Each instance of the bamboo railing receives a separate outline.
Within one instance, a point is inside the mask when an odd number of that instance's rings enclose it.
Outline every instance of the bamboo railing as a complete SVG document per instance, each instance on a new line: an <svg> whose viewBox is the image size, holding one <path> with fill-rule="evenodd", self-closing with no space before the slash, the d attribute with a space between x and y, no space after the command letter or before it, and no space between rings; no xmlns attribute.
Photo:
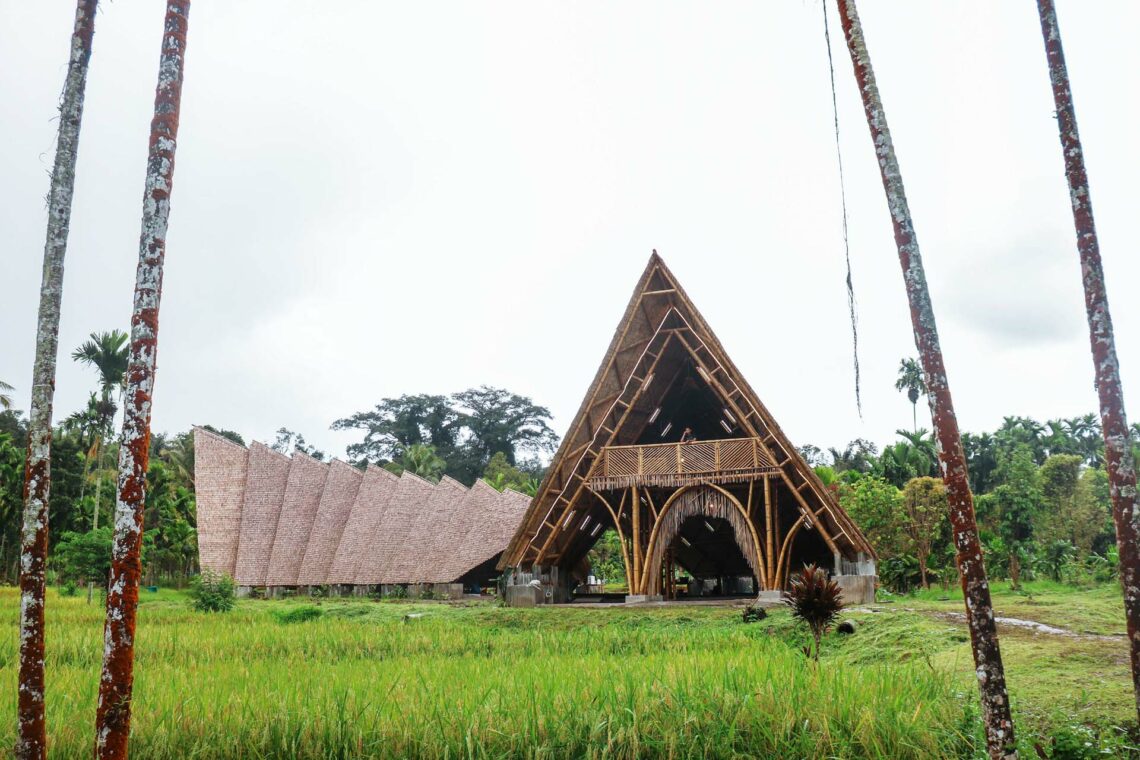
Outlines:
<svg viewBox="0 0 1140 760"><path fill-rule="evenodd" d="M636 485L647 486L676 487L702 482L727 483L746 482L761 474L777 471L777 466L757 438L737 438L696 442L604 447L600 454L601 461L588 485L595 490L612 490Z"/></svg>

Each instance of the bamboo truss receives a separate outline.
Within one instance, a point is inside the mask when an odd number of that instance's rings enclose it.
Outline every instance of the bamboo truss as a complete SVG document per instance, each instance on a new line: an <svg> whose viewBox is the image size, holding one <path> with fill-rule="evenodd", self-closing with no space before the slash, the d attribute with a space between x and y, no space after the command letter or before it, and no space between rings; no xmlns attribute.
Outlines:
<svg viewBox="0 0 1140 760"><path fill-rule="evenodd" d="M572 567L584 556L594 537L581 530L585 520L604 520L617 531L632 593L657 592L670 586L663 568L678 561L667 540L658 543L653 536L677 535L675 522L694 515L672 509L676 501L706 504L733 527L741 552L762 588L778 588L790 563L795 539L822 544L833 559L875 558L874 550L787 438L723 349L722 345L655 251L642 275L592 383L526 515L500 561L499 568ZM645 436L663 428L659 417L681 385L699 387L704 408L716 410L723 432L694 443L654 442ZM727 510L729 499L741 508Z"/></svg>

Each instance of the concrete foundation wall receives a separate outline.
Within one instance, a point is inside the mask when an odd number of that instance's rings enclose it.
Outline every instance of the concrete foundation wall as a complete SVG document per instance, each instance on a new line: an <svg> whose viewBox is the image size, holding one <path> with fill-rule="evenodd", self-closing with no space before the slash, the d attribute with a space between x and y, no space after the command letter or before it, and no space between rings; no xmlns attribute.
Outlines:
<svg viewBox="0 0 1140 760"><path fill-rule="evenodd" d="M875 588L878 576L872 575L837 575L833 578L839 586L842 592L843 603L848 606L870 604L875 603Z"/></svg>
<svg viewBox="0 0 1140 760"><path fill-rule="evenodd" d="M544 602L544 596L541 588L535 587L528 585L511 585L506 587L505 594L505 602L508 607L534 607Z"/></svg>

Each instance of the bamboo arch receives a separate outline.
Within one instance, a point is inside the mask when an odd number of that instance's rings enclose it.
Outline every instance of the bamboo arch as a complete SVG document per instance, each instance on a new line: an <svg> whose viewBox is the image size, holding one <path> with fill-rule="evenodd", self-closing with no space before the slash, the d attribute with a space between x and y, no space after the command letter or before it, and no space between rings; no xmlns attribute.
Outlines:
<svg viewBox="0 0 1140 760"><path fill-rule="evenodd" d="M660 570L665 550L677 536L684 521L692 516L707 516L725 519L731 525L737 543L762 587L768 586L759 539L746 510L736 497L724 488L710 483L682 487L670 495L660 511L650 536L646 552L647 561L639 582L640 594L657 593L660 582Z"/></svg>

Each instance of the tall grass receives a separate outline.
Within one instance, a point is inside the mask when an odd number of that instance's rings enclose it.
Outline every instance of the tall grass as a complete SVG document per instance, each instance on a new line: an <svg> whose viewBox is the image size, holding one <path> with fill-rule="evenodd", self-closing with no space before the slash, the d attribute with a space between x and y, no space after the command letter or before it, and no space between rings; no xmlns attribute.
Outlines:
<svg viewBox="0 0 1140 760"><path fill-rule="evenodd" d="M320 618L288 624L277 611L298 605L292 602L246 602L227 616L193 612L183 598L163 593L141 605L138 640L132 753L140 758L339 758L774 757L939 758L968 753L963 709L947 679L922 664L826 662L816 665L804 659L782 611L772 624L743 625L731 610L519 610L335 601L322 603ZM91 747L100 652L101 608L52 595L48 609L48 715L53 757L88 757ZM15 716L15 633L0 642L0 709ZM0 589L0 616L15 623L16 594ZM14 718L0 727L0 744L12 746ZM404 619L414 609L424 617Z"/></svg>

